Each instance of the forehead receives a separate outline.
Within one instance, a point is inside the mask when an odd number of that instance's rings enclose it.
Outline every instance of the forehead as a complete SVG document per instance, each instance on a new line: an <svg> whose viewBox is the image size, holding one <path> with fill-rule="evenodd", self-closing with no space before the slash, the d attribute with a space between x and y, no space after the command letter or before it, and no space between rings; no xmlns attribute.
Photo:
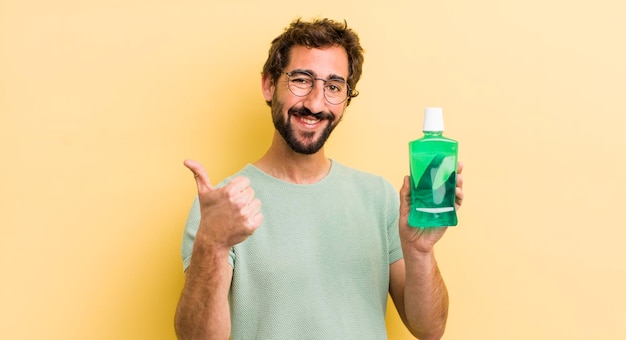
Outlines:
<svg viewBox="0 0 626 340"><path fill-rule="evenodd" d="M331 46L320 48L312 48L300 45L296 45L290 49L290 58L289 63L286 68L287 73L297 69L312 71L315 76L325 78L331 75L340 76L347 80L349 73L349 69L348 56L346 50L340 46Z"/></svg>

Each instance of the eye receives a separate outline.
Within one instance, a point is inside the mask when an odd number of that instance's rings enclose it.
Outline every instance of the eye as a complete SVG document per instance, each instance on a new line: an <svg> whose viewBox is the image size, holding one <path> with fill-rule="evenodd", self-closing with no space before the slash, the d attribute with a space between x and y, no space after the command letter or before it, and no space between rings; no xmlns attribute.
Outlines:
<svg viewBox="0 0 626 340"><path fill-rule="evenodd" d="M307 84L311 83L310 79L308 79L304 77L294 77L296 78L292 78L292 82L297 83L302 83Z"/></svg>
<svg viewBox="0 0 626 340"><path fill-rule="evenodd" d="M345 85L343 82L335 81L328 81L326 85L326 88L330 91L334 93L339 93L343 92Z"/></svg>
<svg viewBox="0 0 626 340"><path fill-rule="evenodd" d="M290 76L289 79L291 83L299 87L303 87L303 88L307 87L311 87L313 83L312 77L306 74L300 73L295 73Z"/></svg>

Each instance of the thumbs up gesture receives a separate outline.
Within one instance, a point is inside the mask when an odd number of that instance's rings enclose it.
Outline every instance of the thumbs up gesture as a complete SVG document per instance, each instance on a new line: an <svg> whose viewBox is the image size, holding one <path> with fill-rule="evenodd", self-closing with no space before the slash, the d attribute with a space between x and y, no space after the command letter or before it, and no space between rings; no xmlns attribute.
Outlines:
<svg viewBox="0 0 626 340"><path fill-rule="evenodd" d="M200 163L192 160L186 160L184 164L194 175L196 181L201 215L200 225L196 237L196 242L200 242L221 248L229 249L236 244L242 242L254 232L262 224L263 216L260 211L261 205L260 201L256 198L248 177L237 177L233 179L225 186L218 189L213 188L206 172Z"/></svg>

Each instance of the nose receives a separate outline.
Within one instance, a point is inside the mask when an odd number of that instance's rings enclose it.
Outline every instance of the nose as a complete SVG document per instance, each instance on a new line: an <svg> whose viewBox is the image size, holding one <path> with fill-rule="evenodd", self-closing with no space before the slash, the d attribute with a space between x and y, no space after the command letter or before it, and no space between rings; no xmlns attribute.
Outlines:
<svg viewBox="0 0 626 340"><path fill-rule="evenodd" d="M312 112L314 113L323 112L326 104L326 100L324 94L324 84L322 80L322 83L316 83L313 87L310 93L305 97L304 106Z"/></svg>

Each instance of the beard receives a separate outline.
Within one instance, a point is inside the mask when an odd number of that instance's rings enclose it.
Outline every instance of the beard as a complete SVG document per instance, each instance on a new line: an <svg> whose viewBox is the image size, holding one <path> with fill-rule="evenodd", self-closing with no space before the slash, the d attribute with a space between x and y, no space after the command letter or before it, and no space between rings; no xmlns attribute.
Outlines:
<svg viewBox="0 0 626 340"><path fill-rule="evenodd" d="M331 133L341 120L341 118L335 124L335 114L322 112L314 114L305 107L288 109L286 118L282 113L284 105L275 98L272 100L272 117L274 126L292 150L298 153L309 155L318 152L324 145ZM325 120L329 123L321 132L304 132L298 135L291 124L291 121L294 116L304 117L309 116L316 119Z"/></svg>

